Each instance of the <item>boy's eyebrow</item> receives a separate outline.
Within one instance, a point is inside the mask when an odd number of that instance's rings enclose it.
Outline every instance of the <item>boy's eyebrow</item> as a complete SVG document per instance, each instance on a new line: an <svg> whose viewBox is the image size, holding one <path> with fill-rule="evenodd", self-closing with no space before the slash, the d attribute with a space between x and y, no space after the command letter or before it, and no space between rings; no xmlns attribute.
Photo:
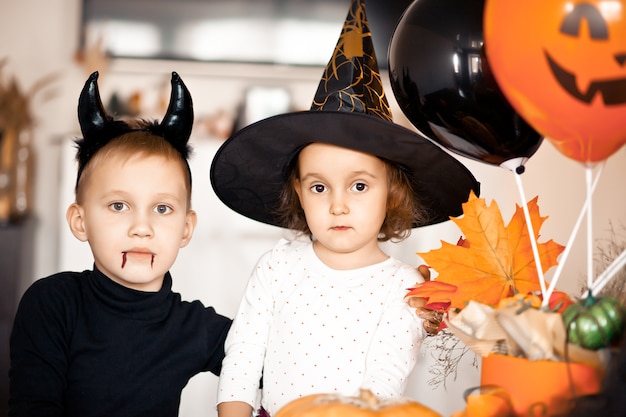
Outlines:
<svg viewBox="0 0 626 417"><path fill-rule="evenodd" d="M118 189L120 190L111 190L106 192L102 194L102 198L104 199L120 195L124 196L128 195L132 195L133 193L126 190ZM185 200L186 196L179 197L174 194L170 193L162 192L164 193L160 193L154 194L157 200L164 199L181 200L179 199Z"/></svg>

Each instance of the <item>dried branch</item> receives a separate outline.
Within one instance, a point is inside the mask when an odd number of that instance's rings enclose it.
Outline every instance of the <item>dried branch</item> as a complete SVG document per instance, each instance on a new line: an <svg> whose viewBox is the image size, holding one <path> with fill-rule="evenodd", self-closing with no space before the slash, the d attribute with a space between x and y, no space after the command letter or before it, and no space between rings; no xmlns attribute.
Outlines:
<svg viewBox="0 0 626 417"><path fill-rule="evenodd" d="M426 383L434 389L442 386L447 390L447 382L450 377L454 382L458 375L458 368L461 361L467 353L474 355L472 366L478 369L478 355L469 348L448 329L444 329L435 336L427 338L424 343L424 347L428 348L435 363L431 365L428 371L432 376Z"/></svg>

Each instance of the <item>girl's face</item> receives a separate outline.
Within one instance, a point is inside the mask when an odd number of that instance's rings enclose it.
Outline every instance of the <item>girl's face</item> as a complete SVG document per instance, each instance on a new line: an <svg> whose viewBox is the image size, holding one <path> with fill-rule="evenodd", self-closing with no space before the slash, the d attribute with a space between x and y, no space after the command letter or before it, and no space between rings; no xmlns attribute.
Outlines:
<svg viewBox="0 0 626 417"><path fill-rule="evenodd" d="M180 163L161 156L142 156L138 155L125 159L118 156L109 157L94 168L85 186L83 204L73 203L68 210L67 217L73 234L82 241L89 241L97 268L115 282L130 288L145 291L158 291L161 287L164 276L174 262L180 248L186 246L192 235L196 222L196 214L188 208L185 180L187 174Z"/></svg>
<svg viewBox="0 0 626 417"><path fill-rule="evenodd" d="M322 143L314 143L304 148L299 155L299 175L295 185L308 225L315 239L314 246L317 255L329 266L336 269L352 269L377 263L388 257L381 251L377 240L381 226L385 218L388 192L387 170L383 161L372 155Z"/></svg>

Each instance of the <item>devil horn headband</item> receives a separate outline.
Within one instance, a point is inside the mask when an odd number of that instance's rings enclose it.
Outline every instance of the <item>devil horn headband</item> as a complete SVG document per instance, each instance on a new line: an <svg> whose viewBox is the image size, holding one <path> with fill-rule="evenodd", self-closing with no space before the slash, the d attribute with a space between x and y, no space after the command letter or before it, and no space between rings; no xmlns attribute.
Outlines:
<svg viewBox="0 0 626 417"><path fill-rule="evenodd" d="M127 133L135 131L146 131L162 137L176 149L186 162L191 150L188 144L192 129L194 115L191 95L180 77L176 72L172 72L170 101L165 115L161 123L155 123L143 122L134 127L121 120L116 120L106 113L102 103L97 82L99 75L97 71L92 73L86 82L80 95L78 105L78 118L83 138L76 141L78 149L77 154L79 169L77 181L85 166L95 153L113 139Z"/></svg>
<svg viewBox="0 0 626 417"><path fill-rule="evenodd" d="M171 92L169 105L165 115L161 123L164 133L165 139L177 148L176 143L180 141L186 146L191 134L193 122L193 108L191 96L186 87L177 73L173 71L171 82ZM188 157L183 154L185 159Z"/></svg>

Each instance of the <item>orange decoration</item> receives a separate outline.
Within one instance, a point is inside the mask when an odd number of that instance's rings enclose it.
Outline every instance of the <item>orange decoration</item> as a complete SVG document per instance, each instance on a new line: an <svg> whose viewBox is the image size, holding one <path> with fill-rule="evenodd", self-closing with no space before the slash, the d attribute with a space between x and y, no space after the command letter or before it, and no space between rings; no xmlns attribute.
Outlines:
<svg viewBox="0 0 626 417"><path fill-rule="evenodd" d="M521 306L524 305L533 308L537 309L541 307L542 302L542 298L532 293L522 294L524 293L519 293L513 296L505 298L501 300L495 308L502 308L511 307L517 305Z"/></svg>
<svg viewBox="0 0 626 417"><path fill-rule="evenodd" d="M452 219L466 236L458 246L443 241L441 248L425 253L418 253L432 269L438 272L436 279L419 284L407 294L407 297L428 297L427 309L434 303L450 303L450 308L463 309L467 301L472 300L491 306L497 306L501 300L519 293L526 294L541 290L528 232L522 207L518 206L509 224L505 226L499 209L495 201L488 207L484 200L471 193L468 202L463 205L463 216ZM557 264L557 257L564 250L563 246L551 240L537 244L543 271L546 271ZM536 197L527 204L536 240L540 229L547 217L540 217Z"/></svg>
<svg viewBox="0 0 626 417"><path fill-rule="evenodd" d="M626 67L624 63L624 46L626 42L626 0L608 2L603 0L572 1L568 0L537 0L509 1L487 0L484 13L484 37L486 53L494 76L507 99L519 114L540 133L551 141L560 152L570 158L588 164L604 160L621 148L626 142Z"/></svg>
<svg viewBox="0 0 626 417"><path fill-rule="evenodd" d="M333 394L315 394L299 398L290 402L277 412L275 417L376 417L443 417L439 413L417 402L407 398L397 399L378 399L370 390L361 390L359 397L350 397Z"/></svg>
<svg viewBox="0 0 626 417"><path fill-rule="evenodd" d="M580 363L572 363L543 360L533 361L523 358L496 354L492 354L482 358L481 377L481 385L500 386L508 392L512 400L515 416L534 416L551 417L567 412L571 399L580 396L595 394L600 391L603 373L596 368Z"/></svg>
<svg viewBox="0 0 626 417"><path fill-rule="evenodd" d="M451 299L457 292L457 286L441 281L436 280L432 281L427 281L428 285L422 284L418 284L417 287L409 289L406 297L410 298L415 297L422 298L427 301L423 307L434 310L443 310L447 311L450 307L451 303Z"/></svg>
<svg viewBox="0 0 626 417"><path fill-rule="evenodd" d="M451 417L511 417L513 413L512 401L508 392L503 388L495 386L486 386L477 388L477 392L471 392L466 395L466 406L465 410L459 411L452 414Z"/></svg>
<svg viewBox="0 0 626 417"><path fill-rule="evenodd" d="M567 293L559 291L553 291L550 297L548 305L548 309L555 312L559 313L563 313L568 306L574 303L574 302Z"/></svg>

